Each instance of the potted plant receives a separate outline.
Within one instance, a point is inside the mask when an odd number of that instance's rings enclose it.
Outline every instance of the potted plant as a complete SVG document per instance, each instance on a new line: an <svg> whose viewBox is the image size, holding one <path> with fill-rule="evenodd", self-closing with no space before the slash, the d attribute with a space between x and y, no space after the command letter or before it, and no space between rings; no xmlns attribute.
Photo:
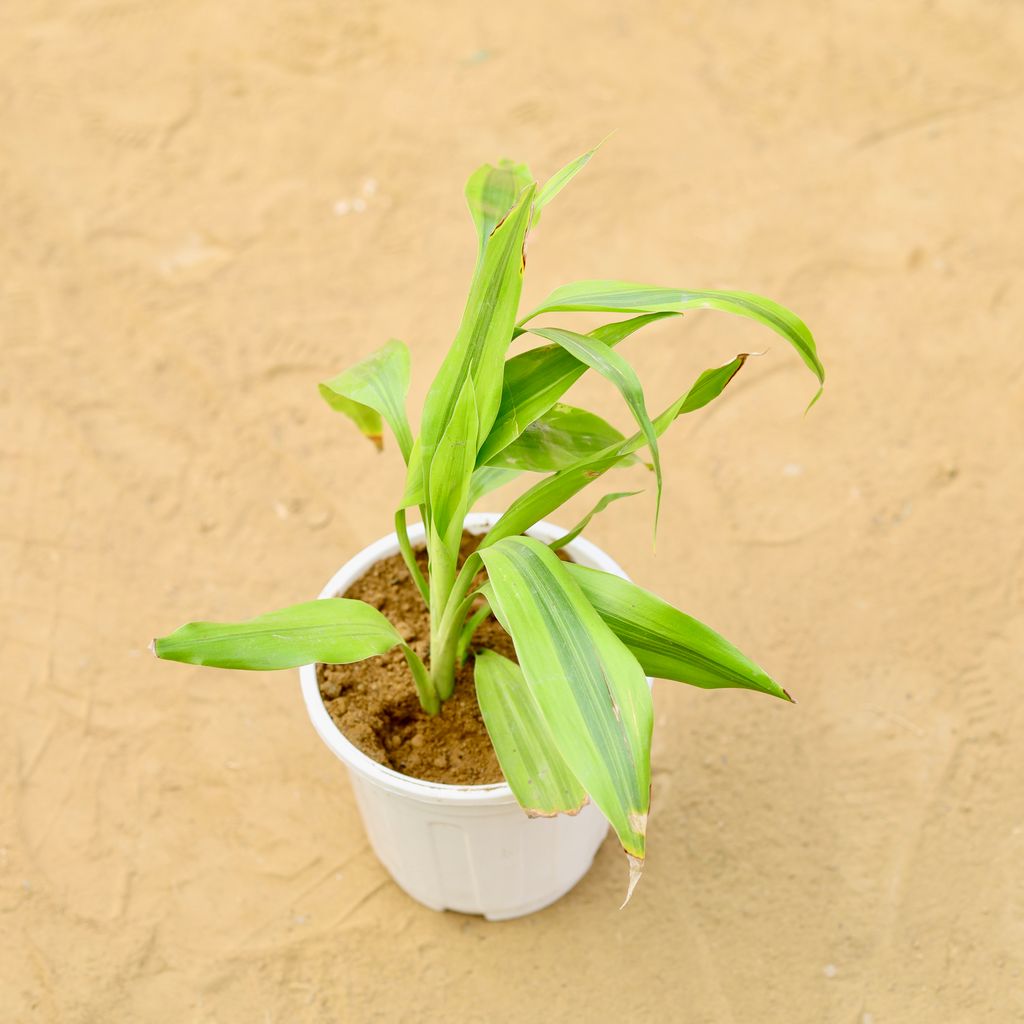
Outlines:
<svg viewBox="0 0 1024 1024"><path fill-rule="evenodd" d="M649 802L652 719L650 676L708 688L742 687L789 700L787 692L721 636L630 581L609 557L579 536L593 516L624 493L605 494L577 526L565 532L544 521L568 499L647 449L656 485L655 527L663 488L658 439L678 416L694 412L718 397L747 360L746 354L705 372L660 415L650 416L638 376L617 346L646 325L697 308L713 308L755 319L786 339L822 384L825 376L811 333L798 317L773 301L745 292L680 290L612 281L586 281L559 288L524 316L519 314L526 237L544 208L594 154L592 149L538 187L524 165L505 161L476 170L465 190L478 237L478 259L461 325L425 400L419 435L414 437L404 408L411 364L406 346L395 340L319 388L330 406L348 416L379 449L386 422L407 465L407 482L394 516L394 533L361 552L336 574L318 598L240 623L192 622L153 642L157 657L201 665L259 670L299 667L305 700L317 732L347 765L373 847L401 886L428 906L509 918L556 900L584 875L610 823L629 861L628 901L642 869ZM485 753L501 766L480 782L414 769L417 739L441 737L456 704L463 719L486 727ZM605 377L619 392L638 428L628 437L593 412L561 403L564 392L590 368ZM485 493L522 472L540 477L500 515L470 512ZM550 314L580 311L626 315L587 333L537 323ZM404 706L401 718L354 706L371 676ZM430 765L464 761L457 735ZM527 333L544 343L508 358L511 342Z"/></svg>

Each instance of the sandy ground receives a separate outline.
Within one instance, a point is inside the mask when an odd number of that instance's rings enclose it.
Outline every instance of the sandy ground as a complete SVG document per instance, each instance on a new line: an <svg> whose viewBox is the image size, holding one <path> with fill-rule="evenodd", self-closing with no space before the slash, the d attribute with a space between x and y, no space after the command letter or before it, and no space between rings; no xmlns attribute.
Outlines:
<svg viewBox="0 0 1024 1024"><path fill-rule="evenodd" d="M0 1020L16 1022L638 1021L733 1022L1002 1022L1024 1020L1024 443L1024 59L1024 8L995 0L828 4L813 2L449 5L252 2L19 2L0 7L0 331L0 540L4 726L0 743ZM308 598L351 552L387 531L401 480L398 456L379 457L317 399L314 383L394 335L412 345L418 405L459 317L475 247L460 188L478 162L512 154L545 175L616 127L618 135L547 214L531 245L525 301L571 279L610 276L694 287L742 287L779 297L812 324L831 376L824 401L804 418L814 384L793 355L761 328L703 313L627 344L656 406L735 351L769 347L721 403L665 440L667 493L657 554L649 546L650 495L614 505L590 530L636 577L735 639L799 697L796 708L750 694L659 684L649 869L629 909L618 912L626 867L610 842L576 891L536 917L502 925L422 910L395 888L368 849L343 772L309 727L293 672L246 677L154 662L148 639L193 616L236 618ZM581 388L580 401L619 409L600 380Z"/></svg>

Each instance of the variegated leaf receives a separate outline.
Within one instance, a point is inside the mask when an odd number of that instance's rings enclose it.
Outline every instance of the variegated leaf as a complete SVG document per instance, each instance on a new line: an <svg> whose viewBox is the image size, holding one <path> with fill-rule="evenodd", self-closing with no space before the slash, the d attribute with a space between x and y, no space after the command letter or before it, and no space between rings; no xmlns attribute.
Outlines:
<svg viewBox="0 0 1024 1024"><path fill-rule="evenodd" d="M675 608L657 596L618 576L574 564L567 564L569 573L607 624L634 654L648 675L679 681L703 688L742 688L760 691L785 700L793 699L757 665L715 631Z"/></svg>
<svg viewBox="0 0 1024 1024"><path fill-rule="evenodd" d="M642 865L650 790L650 742L653 718L649 688L639 663L594 610L555 553L534 538L511 537L480 551L488 573L492 611L513 639L521 670L558 750L567 765L611 823L636 870Z"/></svg>
<svg viewBox="0 0 1024 1024"><path fill-rule="evenodd" d="M576 814L586 802L586 793L559 753L555 741L517 663L492 651L482 650L475 655L474 676L478 703L502 771L518 802L530 816L553 816L559 813Z"/></svg>

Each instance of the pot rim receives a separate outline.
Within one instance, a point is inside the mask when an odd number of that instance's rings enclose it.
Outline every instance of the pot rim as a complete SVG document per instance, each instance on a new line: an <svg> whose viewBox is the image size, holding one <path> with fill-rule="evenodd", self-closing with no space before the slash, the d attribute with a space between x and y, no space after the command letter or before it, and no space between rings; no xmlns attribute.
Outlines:
<svg viewBox="0 0 1024 1024"><path fill-rule="evenodd" d="M322 699L317 678L316 663L299 667L301 688L306 708L315 730L331 751L351 769L387 790L428 803L469 806L498 806L517 803L507 782L476 785L461 785L433 782L406 775L375 761L350 742L333 721ZM343 593L376 563L400 551L397 534L391 533L365 547L343 565L321 590L318 599L331 599ZM578 562L628 579L627 574L608 554L585 538L577 537L564 548ZM486 533L500 518L501 513L477 512L468 514L464 521L464 528L475 534ZM527 535L549 543L567 531L547 521L540 521L526 531ZM426 539L422 522L409 525L409 539L415 547Z"/></svg>

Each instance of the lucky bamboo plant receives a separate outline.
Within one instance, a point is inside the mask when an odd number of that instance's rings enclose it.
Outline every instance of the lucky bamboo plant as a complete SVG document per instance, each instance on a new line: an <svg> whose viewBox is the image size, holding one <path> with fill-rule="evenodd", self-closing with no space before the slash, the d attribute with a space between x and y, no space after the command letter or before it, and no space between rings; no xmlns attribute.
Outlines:
<svg viewBox="0 0 1024 1024"><path fill-rule="evenodd" d="M717 398L747 360L745 354L701 374L686 392L657 416L649 416L639 378L616 346L648 324L698 308L714 308L760 321L790 343L821 384L825 375L811 334L800 318L771 300L746 292L681 290L614 281L585 281L558 288L536 307L519 316L526 237L543 209L591 158L593 150L573 161L539 188L525 165L507 161L479 168L465 190L478 238L478 259L461 325L425 400L419 436L414 439L404 407L411 362L406 345L394 340L319 388L329 405L348 416L380 449L383 421L390 427L407 467L407 483L393 520L405 562L430 612L430 656L423 662L387 618L367 603L346 598L305 602L239 624L192 622L154 643L160 658L218 667L266 670L320 663L353 663L400 647L424 711L433 716L453 693L456 666L472 654L479 705L503 773L528 815L573 814L591 798L611 823L630 861L630 893L642 867L649 802L652 711L647 675L708 688L743 687L790 700L786 691L721 636L649 592L616 576L563 561L554 552L581 532L594 514L626 493L607 493L575 528L549 546L526 535L531 527L614 467L633 463L646 447L656 483L655 524L662 486L658 438L678 416L693 412ZM481 496L522 472L542 474L507 510L460 567L458 559L465 515ZM561 403L560 398L590 368L617 388L639 429L629 438L593 412ZM512 638L518 662L473 646L474 631L492 613ZM540 317L579 311L630 315L586 333L536 323ZM425 528L428 572L421 572L408 536L407 513L417 508ZM547 343L507 358L511 343L526 333Z"/></svg>

